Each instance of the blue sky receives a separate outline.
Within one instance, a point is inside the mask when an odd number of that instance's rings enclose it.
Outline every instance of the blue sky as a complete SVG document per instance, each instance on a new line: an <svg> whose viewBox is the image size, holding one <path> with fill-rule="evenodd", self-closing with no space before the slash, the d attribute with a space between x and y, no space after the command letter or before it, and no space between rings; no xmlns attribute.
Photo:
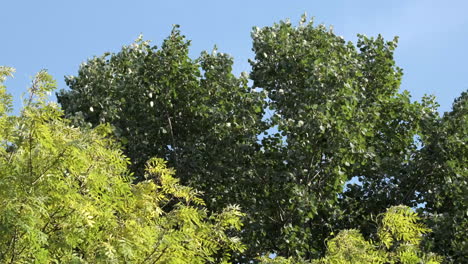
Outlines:
<svg viewBox="0 0 468 264"><path fill-rule="evenodd" d="M180 1L135 0L131 1L84 0L78 1L50 0L34 1L14 0L16 1L0 0L1 39L0 44L0 64L16 68L15 78L6 82L10 93L14 94L16 109L21 106L19 97L27 88L33 75L38 71L45 68L57 79L59 88L66 88L63 76L76 74L80 63L95 55L100 55L107 51L117 52L122 45L130 44L141 33L158 46L169 33L173 24L180 24L182 32L192 41L192 56L196 57L203 50L211 50L216 43L221 52L230 53L235 59L235 72L249 71L248 58L252 58L250 32L253 26L266 26L287 18L296 23L304 12L315 18L315 22L333 26L336 33L354 42L357 33L374 36L380 33L389 40L397 34L400 38L396 56L397 64L404 69L403 89L408 89L416 100L425 94L435 94L441 106L441 112L450 110L453 100L468 88L468 51L466 47L468 40L468 0L433 1L429 0L396 0L392 1L358 0L301 1L251 0L222 1L218 0Z"/></svg>

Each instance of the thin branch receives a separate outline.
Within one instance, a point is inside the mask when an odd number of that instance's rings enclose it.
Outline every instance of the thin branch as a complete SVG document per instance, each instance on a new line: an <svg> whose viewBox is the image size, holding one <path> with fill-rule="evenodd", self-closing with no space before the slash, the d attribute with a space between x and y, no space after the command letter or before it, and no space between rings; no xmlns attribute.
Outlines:
<svg viewBox="0 0 468 264"><path fill-rule="evenodd" d="M172 147L174 151L175 155L175 163L178 164L178 157L176 147L174 135L173 130L171 119L171 117L166 113L169 125L172 141Z"/></svg>
<svg viewBox="0 0 468 264"><path fill-rule="evenodd" d="M41 228L41 232L45 232L45 231L47 227L51 222L51 221L55 215L62 211L62 210L66 207L62 206L59 208L49 216L49 219L47 223Z"/></svg>
<svg viewBox="0 0 468 264"><path fill-rule="evenodd" d="M158 262L161 257L162 257L169 247L168 246L165 248L164 249L161 253L152 263L154 264Z"/></svg>
<svg viewBox="0 0 468 264"><path fill-rule="evenodd" d="M33 185L35 185L46 173L48 171L54 166L57 164L60 159L65 153L67 150L67 148L64 148L57 156L54 160L40 175L32 184Z"/></svg>
<svg viewBox="0 0 468 264"><path fill-rule="evenodd" d="M163 238L167 232L168 228L167 230L166 228L160 236L160 239L156 245L154 247L153 251L141 262L139 263L142 264L147 263L147 262L151 257L158 249L161 244ZM154 263L161 258L165 251L166 251L168 247L166 247L162 252L160 256L158 257Z"/></svg>
<svg viewBox="0 0 468 264"><path fill-rule="evenodd" d="M16 226L15 229L14 236L12 237L12 241L10 243L9 250L12 250L11 256L10 263L14 263L14 262L16 255L15 251L16 243L18 239L18 231Z"/></svg>
<svg viewBox="0 0 468 264"><path fill-rule="evenodd" d="M32 134L33 126L34 122L32 122L28 137L29 145L29 166L30 178L32 178L33 174L32 156L32 143L33 139L32 138Z"/></svg>

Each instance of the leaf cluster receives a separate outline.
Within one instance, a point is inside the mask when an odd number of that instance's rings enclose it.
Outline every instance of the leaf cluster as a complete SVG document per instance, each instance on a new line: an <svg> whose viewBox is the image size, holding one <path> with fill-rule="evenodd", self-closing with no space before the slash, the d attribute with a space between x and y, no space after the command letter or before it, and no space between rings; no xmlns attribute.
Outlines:
<svg viewBox="0 0 468 264"><path fill-rule="evenodd" d="M63 113L56 104L47 102L47 93L55 88L55 83L45 71L41 71L34 79L20 116L12 116L5 113L0 116L0 228L0 262L5 263L205 263L220 263L230 258L231 252L243 251L244 247L236 237L231 235L230 230L240 230L242 214L237 206L229 206L217 213L208 211L198 192L191 188L180 185L178 179L174 178L174 170L167 168L166 162L155 158L148 161L146 166L146 179L136 184L132 175L127 168L130 162L122 153L120 144L108 135L113 131L107 124L92 129L75 127L67 120L62 118ZM1 86L2 109L11 109L11 98ZM2 68L2 77L11 73L10 69Z"/></svg>
<svg viewBox="0 0 468 264"><path fill-rule="evenodd" d="M282 256L308 260L322 258L328 248L323 241L338 230L358 229L365 241L381 240L374 218L389 207L403 205L417 209L434 235L426 234L422 243L425 252L434 251L446 257L447 262L462 262L466 260L467 165L466 141L467 133L466 92L457 100L452 111L440 118L434 98L425 96L420 102L412 100L409 92L399 90L403 74L394 59L398 38L388 41L381 36L373 37L359 35L356 43L348 42L323 25L316 25L303 16L298 26L286 21L252 30L254 59L250 60L252 71L238 77L232 74L233 58L214 49L211 53L203 52L196 60L189 57L190 43L176 26L159 48L140 38L117 53L109 53L91 59L79 67L78 75L67 77L66 81L70 89L57 93L66 117L75 125L94 128L109 122L131 162L130 168L139 181L145 181L145 163L153 157L163 158L176 171L181 183L203 192L207 208L211 211L238 203L245 213L243 230L238 234L248 246L245 252L233 257L234 261L247 263L270 252ZM353 241L360 241L361 236L349 231L346 236ZM392 248L395 240L382 239Z"/></svg>

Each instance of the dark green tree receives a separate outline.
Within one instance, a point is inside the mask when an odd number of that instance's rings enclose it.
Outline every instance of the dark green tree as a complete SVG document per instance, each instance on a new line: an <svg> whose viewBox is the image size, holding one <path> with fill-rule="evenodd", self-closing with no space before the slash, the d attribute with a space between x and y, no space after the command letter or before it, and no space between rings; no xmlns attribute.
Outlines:
<svg viewBox="0 0 468 264"><path fill-rule="evenodd" d="M66 81L71 89L58 93L58 102L62 105L67 117L73 118L95 125L108 122L114 126L117 137L121 139L125 148L124 152L132 160L134 173L141 177L145 162L151 157L156 156L169 160L169 165L177 170L178 175L184 183L195 186L206 193L207 202L213 207L223 204L238 202L238 195L245 195L242 189L250 187L248 180L251 174L253 153L259 150L257 136L262 129L263 104L262 95L249 88L245 77L236 77L231 73L233 61L227 54L218 53L215 48L211 54L205 52L195 61L188 56L190 43L175 27L170 36L165 40L160 49L140 39L131 45L124 47L116 54L109 54L91 59L81 67L77 76L68 77Z"/></svg>
<svg viewBox="0 0 468 264"><path fill-rule="evenodd" d="M393 53L398 40L385 41L381 36L370 38L360 35L356 46L350 42L346 42L323 25L315 26L303 17L299 26L295 27L288 22L284 22L253 31L255 59L252 63L252 77L255 87L263 89L268 93L269 106L275 113L270 119L271 125L278 127L278 133L263 140L263 147L274 152L273 170L269 174L271 181L277 181L270 188L281 190L281 194L268 197L278 205L272 210L278 214L269 214L271 221L266 221L274 230L278 230L283 240L268 245L282 255L296 255L308 258L320 256L324 251L324 241L335 229L360 228L367 237L376 231L370 218L392 205L406 204L412 206L416 205L416 191L411 189L410 161L417 147L414 137L420 132L419 121L425 112L431 110L426 106L416 102L412 103L408 92L399 92L402 72L395 64ZM343 194L345 183L353 179L351 183ZM285 141L278 145L281 138Z"/></svg>
<svg viewBox="0 0 468 264"><path fill-rule="evenodd" d="M446 121L439 121L433 100L428 97L421 102L412 102L408 92L399 90L403 71L396 65L393 55L398 40L386 41L380 36L372 39L359 34L357 43L346 42L323 25L315 26L304 17L298 26L284 22L260 29L255 27L252 34L255 57L252 61L251 88L245 75L237 77L232 74L232 58L222 53L203 53L196 60L189 58L189 43L176 27L159 49L140 39L116 53L93 58L81 66L77 75L65 79L71 89L59 92L58 98L67 116L77 124L95 126L109 121L132 162L132 170L141 177L145 163L152 155L164 158L175 169L182 182L203 191L209 209L220 208L232 203L240 204L246 214L244 230L240 234L249 248L235 261L246 262L270 252L283 256L310 259L322 257L327 249L325 241L334 231L358 228L366 239L377 239L374 217L392 206L403 204L413 208L427 201L427 211L424 216L436 221L435 215L445 215L445 221L462 216L467 203L463 198L465 188L458 191L456 211L445 212L438 201L450 196L459 181L451 187L436 187L447 171L441 170L425 184L421 180L427 172L424 164L462 168L451 174L466 180L464 152L460 152L466 140L466 131L456 129L467 116L460 110ZM452 124L452 130L445 130L447 148L459 155L456 167L451 157L445 159L427 154L439 144L439 124ZM451 229L462 245L463 223L456 220ZM444 246L442 240L432 240L431 248ZM435 188L441 188L437 197L429 194ZM456 254L436 249L444 255ZM440 230L435 222L429 227Z"/></svg>
<svg viewBox="0 0 468 264"><path fill-rule="evenodd" d="M468 92L464 91L461 96L454 101L452 111L445 113L442 117L438 115L428 115L423 124L424 130L422 141L423 145L416 158L415 173L418 177L415 188L421 195L421 202L424 206L420 210L426 217L428 225L434 232L426 241L430 250L445 256L448 263L468 263L468 257L468 174L467 170L468 158Z"/></svg>
<svg viewBox="0 0 468 264"><path fill-rule="evenodd" d="M74 120L75 124L96 126L102 123L109 123L114 127L115 134L123 144L125 153L132 161L132 170L138 178L142 179L144 165L149 158L154 156L163 158L168 161L169 166L174 168L182 182L205 193L204 198L209 209L223 207L228 204L238 204L246 211L254 211L251 205L256 203L257 190L261 184L256 176L255 165L256 154L261 148L257 138L260 133L266 129L262 120L264 113L264 94L255 91L247 85L247 76L235 77L232 73L233 58L214 49L212 53L203 52L200 57L194 60L189 57L189 43L176 27L160 48L152 46L141 38L131 45L123 47L121 51L115 54L106 53L104 56L92 58L80 67L78 75L67 77L66 81L70 88L57 94L58 99L67 117ZM247 229L251 230L263 225L249 216L248 222L254 223ZM241 236L250 232L244 230Z"/></svg>

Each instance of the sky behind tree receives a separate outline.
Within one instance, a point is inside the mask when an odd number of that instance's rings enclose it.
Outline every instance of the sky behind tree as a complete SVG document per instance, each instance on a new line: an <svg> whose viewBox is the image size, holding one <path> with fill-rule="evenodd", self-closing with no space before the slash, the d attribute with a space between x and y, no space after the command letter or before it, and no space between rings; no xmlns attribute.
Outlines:
<svg viewBox="0 0 468 264"><path fill-rule="evenodd" d="M15 108L19 109L21 105L19 97L27 88L33 75L41 69L47 69L57 79L59 88L66 88L63 76L76 75L79 65L95 55L100 57L105 51L116 52L124 45L130 44L141 34L154 45L160 46L163 39L169 35L173 24L180 24L182 33L192 40L191 54L194 59L204 50L210 51L216 44L220 52L231 54L235 60L234 73L251 70L248 59L253 57L250 33L253 26L263 27L290 18L293 23L297 23L303 13L314 18L315 23L334 27L334 32L348 40L355 41L358 33L373 37L380 33L388 40L399 35L399 46L396 52L397 65L403 68L404 74L402 88L410 91L414 99L419 100L423 94L434 94L441 105L440 112L449 111L453 100L468 88L468 52L465 47L468 40L468 2L463 0L435 1L431 0L391 1L374 1L370 0L298 1L257 0L217 1L212 0L190 1L163 1L139 0L129 1L113 0L93 1L89 0L73 1L45 0L41 1L2 1L0 12L2 27L0 46L0 64L16 68L15 78L6 81L9 90L15 97Z"/></svg>

